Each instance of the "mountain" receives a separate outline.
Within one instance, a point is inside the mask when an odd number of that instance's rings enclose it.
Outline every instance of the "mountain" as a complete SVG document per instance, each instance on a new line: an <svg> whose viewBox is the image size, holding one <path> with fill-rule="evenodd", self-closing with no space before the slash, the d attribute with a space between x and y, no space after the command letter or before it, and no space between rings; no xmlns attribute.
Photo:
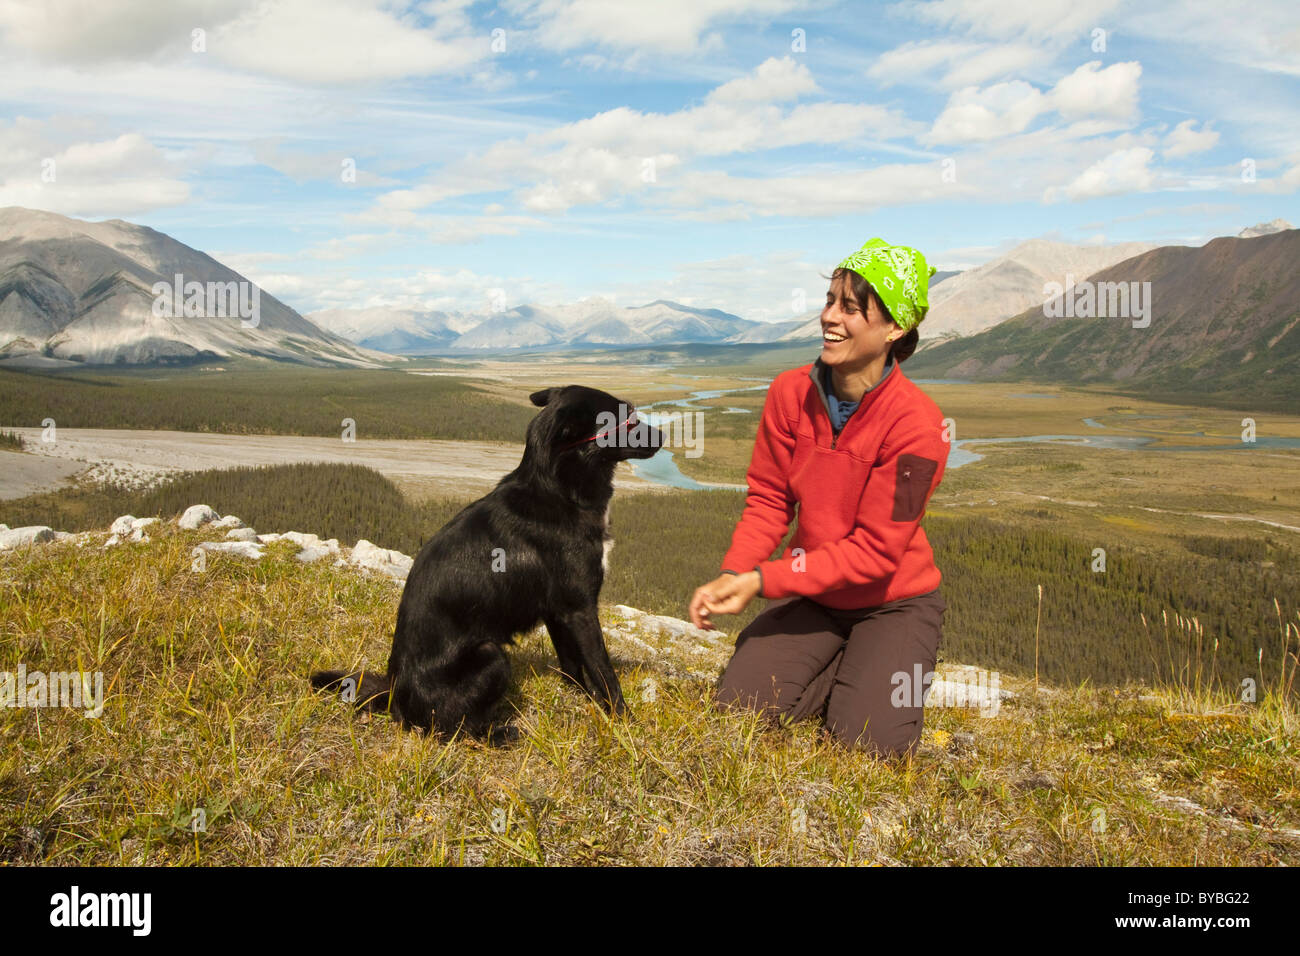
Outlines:
<svg viewBox="0 0 1300 956"><path fill-rule="evenodd" d="M421 311L374 307L362 309L334 309L315 312L308 315L309 320L323 329L364 347L392 354L413 353L444 348L476 323L466 323L458 314L433 311Z"/></svg>
<svg viewBox="0 0 1300 956"><path fill-rule="evenodd" d="M1217 404L1257 400L1272 407L1300 408L1300 246L1300 230L1291 229L1254 238L1219 237L1200 247L1162 246L1102 270L1046 306L1033 307L985 332L921 350L909 361L909 375L932 378L1033 380L1075 384L1106 383L1156 396L1206 398ZM1147 318L1053 318L1044 312L1063 312L1067 295L1077 303L1081 294L1103 282L1151 283L1137 288L1151 308L1148 327L1134 328Z"/></svg>
<svg viewBox="0 0 1300 956"><path fill-rule="evenodd" d="M821 335L819 313L810 318L803 318L774 322L762 323L728 340L734 344L753 344L774 342L786 340L793 336L793 340L808 339L819 339Z"/></svg>
<svg viewBox="0 0 1300 956"><path fill-rule="evenodd" d="M930 297L930 310L919 328L922 340L951 338L979 333L1014 315L1042 303L1044 285L1052 281L1065 285L1067 273L1078 279L1153 248L1152 244L1135 242L1106 246L1085 246L1040 239L1022 242L1007 253L951 278L934 288Z"/></svg>
<svg viewBox="0 0 1300 956"><path fill-rule="evenodd" d="M392 357L369 351L320 328L211 257L150 228L118 220L86 222L43 211L8 206L0 210L0 360L1 364L34 366L178 364L243 355L314 365L376 366ZM202 315L186 315L187 289L172 310L156 309L155 283L173 288L177 274L204 287ZM230 293L224 315L206 308L211 293L213 305Z"/></svg>
<svg viewBox="0 0 1300 956"><path fill-rule="evenodd" d="M745 335L772 336L774 326L790 329L790 324L754 322L717 309L704 309L660 299L641 306L624 307L597 296L569 304L552 306L521 305L501 312L467 313L424 312L396 309L338 309L312 313L308 317L319 325L362 346L396 354L582 346L616 346L767 341L771 338L746 339Z"/></svg>
<svg viewBox="0 0 1300 956"><path fill-rule="evenodd" d="M523 305L498 313L492 313L453 342L453 347L459 349L499 349L534 348L558 345L566 341L564 322L545 310L534 306Z"/></svg>

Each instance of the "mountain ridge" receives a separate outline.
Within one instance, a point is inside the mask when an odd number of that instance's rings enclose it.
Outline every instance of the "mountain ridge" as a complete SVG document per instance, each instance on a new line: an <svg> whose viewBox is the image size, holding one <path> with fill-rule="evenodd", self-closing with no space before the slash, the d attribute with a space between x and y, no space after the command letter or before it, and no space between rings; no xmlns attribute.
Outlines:
<svg viewBox="0 0 1300 956"><path fill-rule="evenodd" d="M1219 237L1201 246L1162 246L1107 268L1083 279L1095 289L1103 283L1150 283L1150 326L1140 328L1141 318L1129 316L1055 318L1048 314L1065 296L1079 293L1069 290L982 333L938 344L917 353L909 364L919 375L979 381L1032 379L1082 385L1101 384L1143 391L1153 397L1187 395L1224 400L1265 401L1278 407L1296 408L1296 384L1300 379L1300 269L1300 230L1291 229L1251 238Z"/></svg>
<svg viewBox="0 0 1300 956"><path fill-rule="evenodd" d="M151 228L116 220L88 222L38 210L7 206L0 210L0 364L41 366L182 364L241 355L307 364L376 367L391 358L360 347L317 326L213 257ZM172 288L178 274L185 283L199 283L213 300L212 286L243 291L256 309L247 316L187 314L186 302L173 309L160 309L155 287Z"/></svg>

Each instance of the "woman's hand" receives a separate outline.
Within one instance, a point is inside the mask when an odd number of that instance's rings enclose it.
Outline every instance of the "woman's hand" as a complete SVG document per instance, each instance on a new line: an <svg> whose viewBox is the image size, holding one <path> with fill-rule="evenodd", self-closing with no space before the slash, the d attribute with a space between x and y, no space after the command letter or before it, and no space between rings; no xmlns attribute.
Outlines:
<svg viewBox="0 0 1300 956"><path fill-rule="evenodd" d="M761 587L761 577L757 571L750 571L743 574L724 574L696 590L689 604L690 619L695 626L705 629L714 629L710 614L739 614L759 592Z"/></svg>

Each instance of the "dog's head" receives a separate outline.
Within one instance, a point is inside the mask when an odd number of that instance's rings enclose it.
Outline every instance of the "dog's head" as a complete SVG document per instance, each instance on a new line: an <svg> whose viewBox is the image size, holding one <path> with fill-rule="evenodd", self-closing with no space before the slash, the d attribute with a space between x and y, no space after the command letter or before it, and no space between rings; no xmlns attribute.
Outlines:
<svg viewBox="0 0 1300 956"><path fill-rule="evenodd" d="M541 444L553 455L575 455L590 459L613 462L629 459L651 458L662 447L663 435L659 429L639 420L634 405L597 389L575 385L540 390L530 396L531 403L543 409L530 424L528 435L529 445Z"/></svg>

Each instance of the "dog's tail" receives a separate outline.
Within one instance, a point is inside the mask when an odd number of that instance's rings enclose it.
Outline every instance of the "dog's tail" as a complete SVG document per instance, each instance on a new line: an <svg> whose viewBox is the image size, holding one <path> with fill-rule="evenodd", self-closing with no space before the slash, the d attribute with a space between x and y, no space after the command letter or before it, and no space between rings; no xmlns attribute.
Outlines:
<svg viewBox="0 0 1300 956"><path fill-rule="evenodd" d="M374 711L388 710L391 685L390 675L381 675L368 672L322 671L311 674L310 679L313 688L317 690L333 690L339 692L344 701L355 704L359 708Z"/></svg>

